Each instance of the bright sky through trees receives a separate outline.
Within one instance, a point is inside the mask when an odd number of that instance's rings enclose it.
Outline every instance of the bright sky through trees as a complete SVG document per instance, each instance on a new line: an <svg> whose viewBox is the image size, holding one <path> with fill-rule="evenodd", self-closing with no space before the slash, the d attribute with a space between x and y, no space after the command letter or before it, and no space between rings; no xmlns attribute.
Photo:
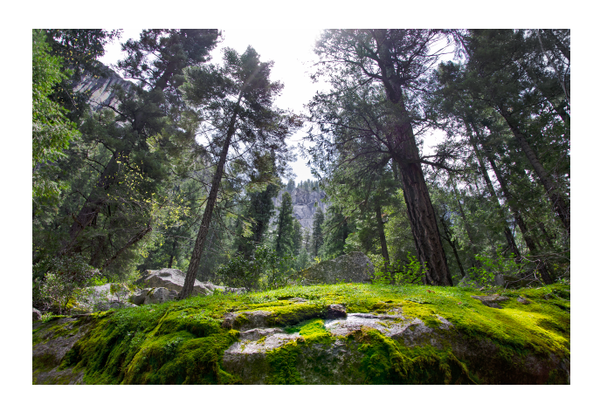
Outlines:
<svg viewBox="0 0 600 411"><path fill-rule="evenodd" d="M223 48L230 47L242 54L250 44L257 51L263 61L274 61L271 76L273 80L281 81L285 86L281 95L276 99L275 104L278 108L287 109L299 113L303 111L303 105L308 103L317 90L327 87L313 84L309 77L311 63L316 57L313 52L314 43L318 38L321 30L315 29L301 29L279 30L275 34L273 29L222 29L223 39L219 45L212 53L214 63L220 63ZM130 38L137 38L141 29L124 29L121 39L117 42L108 46L105 56L100 59L104 64L113 64L122 57L119 43L124 42ZM298 160L291 165L296 175L296 182L313 178L303 159L298 154ZM301 131L290 139L290 143L296 146L303 136Z"/></svg>

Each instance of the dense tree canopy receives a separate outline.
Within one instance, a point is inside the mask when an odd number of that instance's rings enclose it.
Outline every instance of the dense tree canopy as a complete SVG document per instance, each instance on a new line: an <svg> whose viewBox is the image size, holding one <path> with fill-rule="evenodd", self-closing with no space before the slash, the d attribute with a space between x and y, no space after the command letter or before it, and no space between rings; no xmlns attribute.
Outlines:
<svg viewBox="0 0 600 411"><path fill-rule="evenodd" d="M374 280L397 284L409 282L448 286L471 281L491 285L502 275L505 283L550 283L570 277L570 31L554 29L518 30L324 30L314 49L318 60L311 75L330 86L306 102L307 116L278 109L273 100L284 91L283 83L270 79L274 62L264 62L252 46L241 52L225 47L221 64L212 64L209 56L221 37L218 30L152 29L121 44L126 56L113 67L125 79L112 89L117 98L90 109L90 95L78 86L116 74L98 62L107 44L119 37L120 31L51 29L32 32L32 168L34 298L38 306L64 312L75 289L58 285L132 279L146 269L177 268L188 274L181 298L189 297L195 278L262 290L294 283L302 276L295 273L319 261L354 251L364 251L376 265ZM296 132L304 138L304 153L317 180L295 181L288 165L294 158L288 138ZM300 205L313 214L310 226L295 219L295 200L308 192L319 196L317 203ZM273 200L282 198L277 211Z"/></svg>

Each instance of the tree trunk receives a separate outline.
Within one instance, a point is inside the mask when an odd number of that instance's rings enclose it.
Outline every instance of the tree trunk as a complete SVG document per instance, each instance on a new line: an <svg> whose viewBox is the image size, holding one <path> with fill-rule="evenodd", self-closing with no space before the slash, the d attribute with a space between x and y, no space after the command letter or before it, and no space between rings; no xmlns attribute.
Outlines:
<svg viewBox="0 0 600 411"><path fill-rule="evenodd" d="M382 255L384 259L384 264L386 272L390 262L387 244L385 234L384 228L384 224L382 218L382 213L381 206L377 202L376 209L376 216L378 227L378 231L380 239L381 249Z"/></svg>
<svg viewBox="0 0 600 411"><path fill-rule="evenodd" d="M497 167L494 160L484 147L484 151L500 185L506 200L509 205L509 207L512 211L516 222L520 229L526 244L532 254L537 254L537 246L535 241L531 236L528 229L514 200L506 182ZM547 284L551 284L552 281L546 266L543 262L540 269L543 281Z"/></svg>
<svg viewBox="0 0 600 411"><path fill-rule="evenodd" d="M180 300L186 299L191 295L204 248L204 244L208 233L212 215L216 202L221 180L224 173L224 168L229 147L232 137L235 132L235 125L241 97L240 93L237 105L228 128L227 133L220 156L218 164L212 182L204 213L191 257L183 287L179 295Z"/></svg>
<svg viewBox="0 0 600 411"><path fill-rule="evenodd" d="M395 62L391 54L394 49L393 41L388 37L387 30L373 30L372 34L377 42L377 55L375 59L381 71L379 78L385 87L387 100L391 103L394 111L392 115L392 129L388 136L388 141L392 157L399 165L405 201L407 208L417 252L417 256L426 269L423 280L425 284L438 285L452 285L452 281L438 228L434 210L425 180L408 110L406 108L403 96L403 85L407 81L398 75L395 68Z"/></svg>
<svg viewBox="0 0 600 411"><path fill-rule="evenodd" d="M478 255L479 253L478 247L476 246L473 234L470 226L467 219L458 194L456 186L449 172L449 179L452 185L453 190L458 209L461 216L465 225L465 229L471 250L474 256ZM481 262L473 257L471 260L472 262L472 266L479 267L481 266Z"/></svg>
<svg viewBox="0 0 600 411"><path fill-rule="evenodd" d="M103 270L115 261L118 257L121 254L130 247L139 241L145 236L152 231L152 227L147 227L141 231L128 240L128 242L120 249L108 260L105 263L102 267L102 271Z"/></svg>
<svg viewBox="0 0 600 411"><path fill-rule="evenodd" d="M520 130L514 121L508 113L502 111L501 113L524 152L531 165L546 191L551 202L553 208L559 217L568 234L570 235L570 212L563 198L557 190L552 180L538 159L532 148L530 146L525 136Z"/></svg>
<svg viewBox="0 0 600 411"><path fill-rule="evenodd" d="M456 245L456 241L452 239L452 234L449 229L449 227L445 224L444 220L441 216L440 221L444 230L444 232L446 236L445 238L450 245L452 249L460 271L463 278L466 276L463 266L459 257L458 251Z"/></svg>
<svg viewBox="0 0 600 411"><path fill-rule="evenodd" d="M178 243L177 238L175 238L173 244L172 251L169 259L168 268L172 268L172 266L174 259L175 253L176 255L177 243Z"/></svg>
<svg viewBox="0 0 600 411"><path fill-rule="evenodd" d="M507 242L509 248L519 261L521 256L514 237L508 225L504 210L501 205L498 197L488 174L476 141L475 140L471 132L471 126L467 123L465 123L469 135L469 139L475 153L480 169L480 171L486 183L488 190L494 201L493 201L496 209L503 223L503 229ZM474 131L480 141L482 139L476 127L473 126Z"/></svg>
<svg viewBox="0 0 600 411"><path fill-rule="evenodd" d="M426 268L424 283L434 285L452 285L452 281L440 236L434 211L419 159L418 152L411 125L405 120L397 124L393 143L395 160L399 165L403 186L404 199L406 203L413 236L419 260Z"/></svg>

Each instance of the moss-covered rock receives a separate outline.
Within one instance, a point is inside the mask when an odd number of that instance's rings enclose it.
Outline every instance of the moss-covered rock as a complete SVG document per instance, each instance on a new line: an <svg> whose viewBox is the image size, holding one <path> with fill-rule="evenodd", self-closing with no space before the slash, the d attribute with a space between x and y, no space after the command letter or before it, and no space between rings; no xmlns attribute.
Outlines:
<svg viewBox="0 0 600 411"><path fill-rule="evenodd" d="M374 265L366 255L361 252L355 251L332 260L324 261L300 272L300 276L304 284L334 284L346 282L369 283L374 272Z"/></svg>
<svg viewBox="0 0 600 411"><path fill-rule="evenodd" d="M399 287L362 284L340 284L289 288L253 294L200 296L186 300L100 313L76 319L62 319L36 324L33 335L34 383L141 384L425 384L522 384L569 383L570 335L570 295L568 287L560 285L514 290L489 296L470 288L410 286ZM346 315L329 316L332 310ZM499 304L501 309L483 303Z"/></svg>

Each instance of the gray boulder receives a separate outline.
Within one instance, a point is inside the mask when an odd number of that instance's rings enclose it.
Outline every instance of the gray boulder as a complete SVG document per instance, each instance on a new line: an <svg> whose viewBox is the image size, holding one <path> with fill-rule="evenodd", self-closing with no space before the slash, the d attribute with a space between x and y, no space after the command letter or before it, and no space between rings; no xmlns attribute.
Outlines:
<svg viewBox="0 0 600 411"><path fill-rule="evenodd" d="M177 269L168 268L164 268L160 270L148 270L146 274L136 281L135 284L143 288L150 288L163 287L178 293L182 290L185 280L185 273ZM205 284L195 280L192 295L208 295L213 293L210 287Z"/></svg>
<svg viewBox="0 0 600 411"><path fill-rule="evenodd" d="M178 293L183 289L186 274L177 269L165 268L159 270L148 270L146 274L134 283L142 288L150 288L163 287ZM202 282L195 280L192 296L197 295L212 295L216 290L224 294L231 293L241 294L248 291L242 288L235 288L215 285L209 282Z"/></svg>
<svg viewBox="0 0 600 411"><path fill-rule="evenodd" d="M130 302L136 305L140 305L144 304L146 298L151 289L143 289L136 291L129 299Z"/></svg>
<svg viewBox="0 0 600 411"><path fill-rule="evenodd" d="M144 304L156 304L163 303L167 301L172 301L176 299L178 294L176 291L168 289L164 287L159 287L149 290L145 298Z"/></svg>
<svg viewBox="0 0 600 411"><path fill-rule="evenodd" d="M128 287L123 284L115 283L108 283L103 285L83 288L82 293L78 299L77 305L73 311L77 313L86 313L110 310L108 309L130 307L134 306L128 300L132 292Z"/></svg>
<svg viewBox="0 0 600 411"><path fill-rule="evenodd" d="M346 282L352 282L365 283L370 282L374 271L374 265L366 255L361 252L356 251L339 257L335 259L322 262L299 273L301 275L303 284L332 284Z"/></svg>

